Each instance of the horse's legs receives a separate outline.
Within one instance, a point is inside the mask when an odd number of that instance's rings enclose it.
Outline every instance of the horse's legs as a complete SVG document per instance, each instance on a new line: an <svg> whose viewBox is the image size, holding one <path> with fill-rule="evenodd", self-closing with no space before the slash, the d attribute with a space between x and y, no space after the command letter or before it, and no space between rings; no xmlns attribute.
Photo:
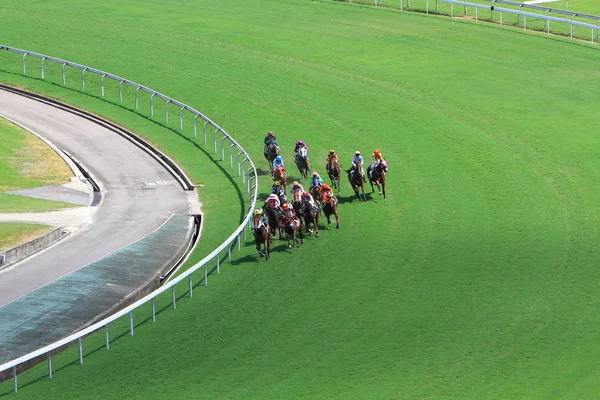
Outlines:
<svg viewBox="0 0 600 400"><path fill-rule="evenodd" d="M265 259L268 261L270 258L270 233L268 232L267 236L266 234L266 239L264 244L265 246Z"/></svg>
<svg viewBox="0 0 600 400"><path fill-rule="evenodd" d="M382 178L381 184L382 188L383 195L384 201L386 197L385 192L385 178Z"/></svg>
<svg viewBox="0 0 600 400"><path fill-rule="evenodd" d="M315 229L315 235L318 239L319 235L318 223L319 217L319 213L317 212L313 212L313 221Z"/></svg>
<svg viewBox="0 0 600 400"><path fill-rule="evenodd" d="M260 257L263 257L263 253L261 251L261 243L256 243L256 248L258 253Z"/></svg>

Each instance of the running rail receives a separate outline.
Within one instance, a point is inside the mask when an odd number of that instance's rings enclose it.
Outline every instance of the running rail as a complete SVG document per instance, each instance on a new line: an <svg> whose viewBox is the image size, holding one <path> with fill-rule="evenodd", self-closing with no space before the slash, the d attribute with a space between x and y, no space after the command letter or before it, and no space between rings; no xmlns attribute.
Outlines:
<svg viewBox="0 0 600 400"><path fill-rule="evenodd" d="M244 240L251 227L252 210L256 207L258 188L258 176L255 165L246 151L228 133L202 113L187 105L145 86L107 72L79 64L34 52L6 46L0 45L0 51L6 51L21 54L23 74L27 76L27 56L41 60L41 78L44 79L44 66L46 61L61 65L62 77L62 84L66 86L66 66L81 71L81 90L85 93L85 76L86 72L101 76L101 93L104 98L105 89L104 80L108 78L119 83L119 101L123 103L122 85L127 85L135 88L135 110L139 110L139 90L150 94L150 116L154 115L154 98L163 99L165 108L165 122L168 123L168 107L171 103L179 108L180 131L184 131L183 120L183 112L192 113L194 120L193 128L195 138L198 133L198 119L201 120L204 141L207 145L207 128L213 131L213 153L218 154L217 141L219 133L221 160L225 162L225 142L228 142L230 167L236 169L247 191L249 202L247 213L243 221L233 233L217 248L189 269L163 286L127 307L104 319L61 340L1 365L0 374L11 369L12 371L14 393L18 393L18 366L27 362L45 356L48 361L48 376L52 379L52 352L70 344L78 343L80 364L83 364L83 349L82 338L104 328L106 340L106 348L110 349L109 323L129 314L130 335L134 336L134 326L133 311L145 304L151 303L152 321L156 321L155 297L170 290L173 309L176 308L175 286L187 279L189 296L193 297L193 274L202 268L204 285L208 285L208 264L215 261L217 274L220 273L221 252L227 251L229 261L231 261L232 246L241 250L242 235ZM234 147L237 153L234 168Z"/></svg>

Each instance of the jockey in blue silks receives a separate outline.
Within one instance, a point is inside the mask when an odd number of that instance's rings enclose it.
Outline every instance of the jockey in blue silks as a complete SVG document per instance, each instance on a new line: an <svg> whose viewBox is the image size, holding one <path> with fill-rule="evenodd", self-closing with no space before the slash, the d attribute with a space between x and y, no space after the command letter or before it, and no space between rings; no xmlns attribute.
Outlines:
<svg viewBox="0 0 600 400"><path fill-rule="evenodd" d="M360 171L364 179L363 159L361 155L360 151L356 151L351 163L353 168L358 171L360 167Z"/></svg>
<svg viewBox="0 0 600 400"><path fill-rule="evenodd" d="M314 171L312 175L311 181L311 185L312 187L321 186L322 182L322 179L316 171Z"/></svg>

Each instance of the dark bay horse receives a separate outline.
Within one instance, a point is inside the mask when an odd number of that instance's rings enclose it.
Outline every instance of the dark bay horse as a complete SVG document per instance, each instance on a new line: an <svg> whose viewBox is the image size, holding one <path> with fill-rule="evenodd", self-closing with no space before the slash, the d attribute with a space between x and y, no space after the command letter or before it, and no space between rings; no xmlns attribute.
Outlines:
<svg viewBox="0 0 600 400"><path fill-rule="evenodd" d="M270 245L271 237L269 225L262 224L260 215L254 215L254 227L253 232L257 251L261 258L264 255L267 262L270 258ZM260 250L264 245L264 253Z"/></svg>
<svg viewBox="0 0 600 400"><path fill-rule="evenodd" d="M305 146L300 147L294 160L298 168L300 173L303 178L307 178L310 171L309 159L308 155L308 151Z"/></svg>
<svg viewBox="0 0 600 400"><path fill-rule="evenodd" d="M359 165L357 169L354 165L353 167L347 170L348 176L349 181L356 194L357 198L362 201L366 201L366 197L364 192L364 188L365 178L361 173L361 169ZM360 191L362 191L362 196L361 198Z"/></svg>
<svg viewBox="0 0 600 400"><path fill-rule="evenodd" d="M291 217L293 218L288 217L284 217L282 221L283 228L287 239L289 248L294 247L299 247L298 242L298 237L299 235L301 245L303 242L302 223L299 218ZM290 237L292 241L292 244L290 244Z"/></svg>
<svg viewBox="0 0 600 400"><path fill-rule="evenodd" d="M302 199L301 208L304 219L307 232L310 234L312 233L311 224L312 224L315 231L315 236L319 238L319 229L318 225L319 221L319 206L314 207L309 200L311 198L307 196L303 196Z"/></svg>
<svg viewBox="0 0 600 400"><path fill-rule="evenodd" d="M273 162L280 152L280 149L278 145L274 143L270 143L266 145L265 144L264 155L265 157L269 163L269 169L272 170L273 166Z"/></svg>
<svg viewBox="0 0 600 400"><path fill-rule="evenodd" d="M266 206L263 209L267 217L271 235L272 234L276 234L274 233L279 232L279 239L283 239L283 233L280 224L281 216L282 218L281 212L274 208Z"/></svg>
<svg viewBox="0 0 600 400"><path fill-rule="evenodd" d="M373 185L375 183L379 191L379 195L383 194L383 198L386 199L385 188L385 175L387 172L387 164L385 161L381 161L375 168L371 169L371 166L369 166L367 172L367 176L371 185L373 193L375 192Z"/></svg>
<svg viewBox="0 0 600 400"><path fill-rule="evenodd" d="M321 204L321 207L327 219L327 224L330 225L330 216L334 214L336 221L336 229L340 227L338 212L337 208L338 204L337 198L330 192L325 195Z"/></svg>
<svg viewBox="0 0 600 400"><path fill-rule="evenodd" d="M287 192L286 173L283 167L279 166L273 170L273 178L275 181L279 180L282 186L283 186L284 192L285 193Z"/></svg>
<svg viewBox="0 0 600 400"><path fill-rule="evenodd" d="M332 158L327 165L327 172L330 179L332 183L332 187L338 190L338 193L341 193L340 178L341 170L341 166L336 158Z"/></svg>

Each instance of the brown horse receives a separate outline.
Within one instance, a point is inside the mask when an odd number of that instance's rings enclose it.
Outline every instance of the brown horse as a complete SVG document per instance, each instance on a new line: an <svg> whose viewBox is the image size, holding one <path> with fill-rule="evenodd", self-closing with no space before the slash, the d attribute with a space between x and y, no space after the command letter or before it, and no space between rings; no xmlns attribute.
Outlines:
<svg viewBox="0 0 600 400"><path fill-rule="evenodd" d="M335 214L336 224L336 229L340 227L338 212L337 208L338 204L337 198L330 192L329 192L324 196L321 207L327 219L327 224L330 225L330 216Z"/></svg>
<svg viewBox="0 0 600 400"><path fill-rule="evenodd" d="M312 223L315 232L315 236L319 238L319 229L318 225L319 221L319 207L315 205L311 204L309 196L303 196L301 204L301 214L304 218L306 229L309 234L311 234L313 230L310 227Z"/></svg>
<svg viewBox="0 0 600 400"><path fill-rule="evenodd" d="M302 178L307 178L308 174L309 174L310 170L308 150L303 146L299 148L294 160L298 168Z"/></svg>
<svg viewBox="0 0 600 400"><path fill-rule="evenodd" d="M364 191L364 187L365 179L361 172L362 172L362 168L360 164L355 167L354 166L346 171L348 174L348 178L352 187L358 199L362 201L366 201L366 197ZM360 194L359 188L362 192L362 198Z"/></svg>
<svg viewBox="0 0 600 400"><path fill-rule="evenodd" d="M321 202L321 197L322 195L321 190L321 186L319 185L315 185L317 186L312 186L310 189L310 193L317 204L320 208Z"/></svg>
<svg viewBox="0 0 600 400"><path fill-rule="evenodd" d="M332 187L338 190L338 193L341 193L340 177L341 171L341 166L336 158L332 157L329 161L326 167L328 175L332 183Z"/></svg>
<svg viewBox="0 0 600 400"><path fill-rule="evenodd" d="M268 206L264 206L263 209L267 218L271 234L276 234L276 232L279 232L279 240L283 239L283 230L280 225L280 221L282 216L280 211L274 208Z"/></svg>
<svg viewBox="0 0 600 400"><path fill-rule="evenodd" d="M270 245L271 237L269 225L265 225L261 220L261 215L254 215L254 225L253 232L255 239L256 248L261 258L264 255L267 261L270 259ZM264 254L261 250L261 246L264 246Z"/></svg>
<svg viewBox="0 0 600 400"><path fill-rule="evenodd" d="M280 152L280 150L279 146L275 143L270 143L265 145L264 152L264 157L266 158L269 163L269 169L271 169L272 171L273 166L273 162Z"/></svg>
<svg viewBox="0 0 600 400"><path fill-rule="evenodd" d="M300 243L303 244L302 222L299 218L293 217L287 217L283 216L282 223L283 229L285 233L289 248L295 247L299 247L298 242L298 235L300 238ZM292 244L290 244L290 236L292 240Z"/></svg>
<svg viewBox="0 0 600 400"><path fill-rule="evenodd" d="M373 185L374 182L378 189L379 195L383 194L383 198L386 199L385 188L385 176L387 172L387 163L383 159L380 163L373 168L369 165L367 172L367 176L371 185L373 193L375 192Z"/></svg>
<svg viewBox="0 0 600 400"><path fill-rule="evenodd" d="M286 173L283 167L279 166L273 170L273 178L276 182L278 180L283 185L284 193L287 192Z"/></svg>

